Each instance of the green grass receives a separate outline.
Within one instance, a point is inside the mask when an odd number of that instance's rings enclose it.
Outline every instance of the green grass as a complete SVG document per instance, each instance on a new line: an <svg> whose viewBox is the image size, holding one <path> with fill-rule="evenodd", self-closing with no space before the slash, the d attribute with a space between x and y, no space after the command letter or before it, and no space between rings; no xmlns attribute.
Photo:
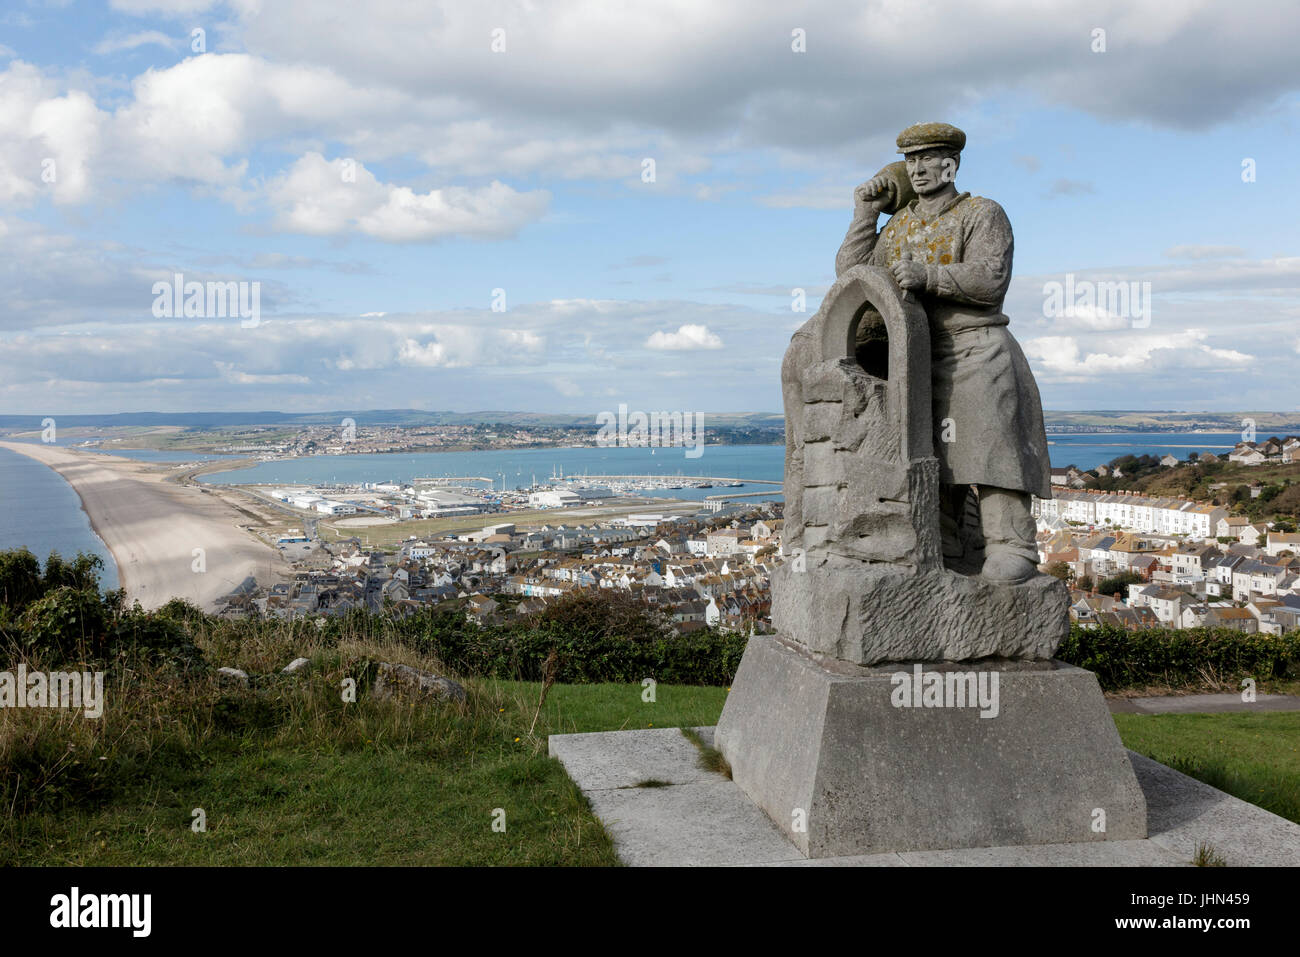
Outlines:
<svg viewBox="0 0 1300 957"><path fill-rule="evenodd" d="M465 705L373 700L363 693L355 703L341 703L337 688L362 658L384 657L433 668L436 664L383 645L314 649L312 671L306 679L268 681L255 691L220 686L214 681L167 683L162 674L123 676L99 722L61 713L4 709L0 722L0 865L616 865L612 842L558 762L547 757L548 734L715 725L725 700L726 688L659 685L651 702L640 684L554 685L531 733L540 683L468 679ZM1300 822L1300 713L1116 716L1126 746L1289 819ZM249 671L268 672L259 656L280 660L286 654L271 643L229 653ZM207 832L191 830L195 807L206 812ZM505 831L493 826L504 810ZM638 786L660 786L652 777Z"/></svg>
<svg viewBox="0 0 1300 957"><path fill-rule="evenodd" d="M0 732L0 770L9 773L8 812L0 811L0 865L617 865L609 837L559 763L547 756L547 734L716 723L726 689L659 685L653 702L644 702L641 684L554 685L531 736L540 683L467 680L471 699L463 706L419 702L337 701L338 663L318 655L309 684L277 682L258 693L206 685L185 699L172 688L106 711L103 725L48 713L7 711ZM198 834L191 828L194 808L204 810L208 830ZM64 771L32 786L40 771L56 766ZM504 810L505 831L494 827Z"/></svg>
<svg viewBox="0 0 1300 957"><path fill-rule="evenodd" d="M27 818L7 836L6 864L89 865L615 865L610 841L558 764L526 749L437 762L396 752L326 755L277 750L222 759L203 769L162 774L154 781L125 790L102 809L48 812ZM192 811L200 806L207 815L207 833L194 833ZM505 832L493 831L494 810L504 809Z"/></svg>
<svg viewBox="0 0 1300 957"><path fill-rule="evenodd" d="M657 685L654 702L643 701L645 690L640 684L601 683L582 685L554 685L548 694L544 716L551 733L571 733L641 729L655 727L686 727L715 725L726 699L727 689L717 687ZM536 708L541 684L527 682L493 681L484 683Z"/></svg>
<svg viewBox="0 0 1300 957"><path fill-rule="evenodd" d="M1125 746L1226 792L1300 824L1300 712L1165 715L1114 715Z"/></svg>
<svg viewBox="0 0 1300 957"><path fill-rule="evenodd" d="M1226 860L1222 854L1210 844L1197 843L1191 865L1201 867L1226 867Z"/></svg>
<svg viewBox="0 0 1300 957"><path fill-rule="evenodd" d="M681 734L697 748L699 755L697 760L698 766L705 770L723 775L729 779L733 779L733 772L730 764L720 750L706 743L700 733L693 728L681 728Z"/></svg>

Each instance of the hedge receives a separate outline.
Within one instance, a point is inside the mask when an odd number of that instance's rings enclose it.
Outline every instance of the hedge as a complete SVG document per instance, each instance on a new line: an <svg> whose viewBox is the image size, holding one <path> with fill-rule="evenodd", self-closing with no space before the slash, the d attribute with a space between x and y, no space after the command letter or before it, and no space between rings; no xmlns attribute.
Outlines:
<svg viewBox="0 0 1300 957"><path fill-rule="evenodd" d="M1132 631L1111 627L1084 629L1074 624L1056 657L1096 673L1104 691L1159 685L1177 687L1205 685L1208 679L1237 683L1248 676L1258 681L1297 677L1300 673L1300 630L1283 635L1247 634L1230 629L1149 629Z"/></svg>

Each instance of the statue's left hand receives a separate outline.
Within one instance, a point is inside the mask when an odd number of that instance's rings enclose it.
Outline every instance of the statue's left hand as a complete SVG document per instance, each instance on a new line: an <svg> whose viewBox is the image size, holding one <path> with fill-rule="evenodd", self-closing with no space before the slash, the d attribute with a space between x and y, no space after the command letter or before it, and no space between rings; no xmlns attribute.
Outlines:
<svg viewBox="0 0 1300 957"><path fill-rule="evenodd" d="M926 284L926 270L924 265L908 260L901 260L894 263L891 268L894 277L899 286L905 290L923 289Z"/></svg>

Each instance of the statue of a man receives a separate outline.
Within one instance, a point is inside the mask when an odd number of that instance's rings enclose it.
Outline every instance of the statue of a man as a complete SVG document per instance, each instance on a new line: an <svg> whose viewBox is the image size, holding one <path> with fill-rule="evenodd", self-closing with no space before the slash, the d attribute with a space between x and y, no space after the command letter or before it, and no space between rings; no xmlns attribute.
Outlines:
<svg viewBox="0 0 1300 957"><path fill-rule="evenodd" d="M1020 582L1035 574L1038 557L1030 494L1050 499L1050 470L1039 392L1025 357L1007 329L1008 318L1001 310L1011 276L1013 241L1010 223L999 203L956 190L954 179L966 138L961 130L944 123L923 123L905 129L896 139L915 198L894 212L882 231L876 232L880 211L895 209L901 188L886 171L856 189L854 218L836 258L837 276L858 263L889 268L900 287L917 295L930 320L932 346L932 402L936 453L943 487L941 524L946 565L1000 582Z"/></svg>

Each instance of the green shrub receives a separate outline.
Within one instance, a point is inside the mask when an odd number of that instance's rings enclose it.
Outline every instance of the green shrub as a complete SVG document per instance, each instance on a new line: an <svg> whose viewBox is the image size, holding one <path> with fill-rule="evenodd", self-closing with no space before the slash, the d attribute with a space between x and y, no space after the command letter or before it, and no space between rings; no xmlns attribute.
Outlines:
<svg viewBox="0 0 1300 957"><path fill-rule="evenodd" d="M165 664L183 672L202 671L205 666L203 654L196 645L186 619L171 617L167 610L173 603L154 612L142 612L138 608L120 613L113 618L106 646L106 652L121 657L144 656L156 664Z"/></svg>
<svg viewBox="0 0 1300 957"><path fill-rule="evenodd" d="M44 591L39 563L34 554L27 549L19 549L0 551L0 603L12 611L20 611L29 603L42 595Z"/></svg>
<svg viewBox="0 0 1300 957"><path fill-rule="evenodd" d="M1101 580L1096 589L1099 594L1110 597L1118 593L1122 599L1127 597L1127 586L1131 584L1143 584L1146 580L1136 573L1126 571Z"/></svg>
<svg viewBox="0 0 1300 957"><path fill-rule="evenodd" d="M80 553L71 561L66 561L56 552L52 552L47 559L42 575L42 586L47 593L53 589L64 586L79 590L99 592L99 574L105 565L98 555Z"/></svg>
<svg viewBox="0 0 1300 957"><path fill-rule="evenodd" d="M105 649L108 624L106 611L98 592L60 585L28 604L17 622L16 632L20 649L52 662L99 657Z"/></svg>
<svg viewBox="0 0 1300 957"><path fill-rule="evenodd" d="M700 685L730 684L748 639L744 636L705 629L679 636L661 614L640 604L634 597L617 593L578 592L548 607L533 620L505 625L480 625L466 620L463 614L435 610L417 614L394 625L403 641L440 661L455 674L534 681L541 680L541 665L553 649L558 656L556 680L563 683L638 682L650 676L660 682Z"/></svg>
<svg viewBox="0 0 1300 957"><path fill-rule="evenodd" d="M1236 682L1247 676L1259 681L1293 677L1300 672L1300 631L1284 635L1248 634L1229 629L1151 629L1133 631L1112 627L1084 629L1074 625L1056 657L1096 673L1104 691L1164 684L1173 687L1200 686L1211 680Z"/></svg>

